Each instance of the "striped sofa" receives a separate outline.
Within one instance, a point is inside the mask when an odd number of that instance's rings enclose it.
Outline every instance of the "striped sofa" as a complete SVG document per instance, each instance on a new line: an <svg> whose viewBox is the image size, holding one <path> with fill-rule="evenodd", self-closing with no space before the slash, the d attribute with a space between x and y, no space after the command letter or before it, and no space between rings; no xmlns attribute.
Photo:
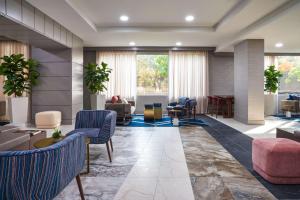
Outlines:
<svg viewBox="0 0 300 200"><path fill-rule="evenodd" d="M76 177L82 200L84 198L79 175L80 171L82 170L84 165L86 148L84 136L79 133L77 133L53 145L46 148L23 151L6 151L0 152L0 199L19 200L41 199L45 200L52 199L61 191Z"/></svg>
<svg viewBox="0 0 300 200"><path fill-rule="evenodd" d="M78 112L76 116L75 128L76 129L67 134L70 135L79 132L84 132L85 136L89 137L90 141L90 144L106 144L108 154L110 162L112 162L111 155L109 147L110 145L112 152L113 150L112 140L111 138L113 135L115 130L116 124L117 113L115 111L107 110L83 110ZM89 144L88 147L89 149Z"/></svg>

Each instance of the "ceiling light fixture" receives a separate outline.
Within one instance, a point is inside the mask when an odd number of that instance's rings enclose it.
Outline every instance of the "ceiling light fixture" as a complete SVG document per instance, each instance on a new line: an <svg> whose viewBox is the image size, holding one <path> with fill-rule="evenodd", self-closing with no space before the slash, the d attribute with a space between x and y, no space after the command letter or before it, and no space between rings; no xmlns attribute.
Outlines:
<svg viewBox="0 0 300 200"><path fill-rule="evenodd" d="M278 48L283 47L283 43L279 42L275 44L275 48L276 47Z"/></svg>
<svg viewBox="0 0 300 200"><path fill-rule="evenodd" d="M129 17L125 15L121 15L123 16L120 16L120 20L124 22L128 21L129 19Z"/></svg>
<svg viewBox="0 0 300 200"><path fill-rule="evenodd" d="M131 46L135 46L137 44L133 41L128 44Z"/></svg>
<svg viewBox="0 0 300 200"><path fill-rule="evenodd" d="M176 42L176 46L181 46L183 44L180 42Z"/></svg>
<svg viewBox="0 0 300 200"><path fill-rule="evenodd" d="M190 15L187 15L185 18L185 19L187 22L191 22L194 21L194 16Z"/></svg>

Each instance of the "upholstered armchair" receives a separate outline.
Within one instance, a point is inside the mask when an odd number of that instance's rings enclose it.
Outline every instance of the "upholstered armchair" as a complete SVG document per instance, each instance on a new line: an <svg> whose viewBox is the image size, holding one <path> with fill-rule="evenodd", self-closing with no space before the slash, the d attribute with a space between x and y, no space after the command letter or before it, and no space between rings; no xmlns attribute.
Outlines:
<svg viewBox="0 0 300 200"><path fill-rule="evenodd" d="M187 97L179 97L177 102L173 102L169 103L167 107L168 114L169 116L172 112L169 111L174 110L181 110L181 114L180 112L179 117L183 117L186 116L190 117L192 113L194 113L194 117L195 119L196 107L197 103L196 99L190 99Z"/></svg>
<svg viewBox="0 0 300 200"><path fill-rule="evenodd" d="M85 136L89 137L90 141L89 145L90 144L106 144L106 146L109 158L109 161L112 162L112 160L109 146L110 146L112 151L113 151L112 137L114 133L116 125L116 117L117 115L115 111L107 110L82 110L77 113L76 118L75 126L75 130L71 131L68 135L72 134L76 132L84 132Z"/></svg>
<svg viewBox="0 0 300 200"><path fill-rule="evenodd" d="M53 145L46 148L23 151L4 151L0 152L0 199L28 200L37 199L41 199L48 200L52 199L56 196L76 177L76 178L82 200L84 197L79 174L83 168L85 160L85 154L86 148L84 136L79 133L77 133Z"/></svg>
<svg viewBox="0 0 300 200"><path fill-rule="evenodd" d="M117 112L117 123L121 125L126 125L130 123L132 118L131 116L135 111L135 101L128 101L128 103L116 102L118 103L112 103L112 101L111 100L107 100L105 106L105 110L113 110Z"/></svg>

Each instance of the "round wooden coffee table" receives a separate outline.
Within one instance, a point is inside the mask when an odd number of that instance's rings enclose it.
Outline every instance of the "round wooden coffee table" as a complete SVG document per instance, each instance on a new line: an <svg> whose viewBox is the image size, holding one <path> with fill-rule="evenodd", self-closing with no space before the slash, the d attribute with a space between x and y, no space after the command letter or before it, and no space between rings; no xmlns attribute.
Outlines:
<svg viewBox="0 0 300 200"><path fill-rule="evenodd" d="M45 138L38 141L33 144L34 147L38 149L47 147L52 145L63 140L66 137L64 136L62 137L58 140L59 139L55 139L51 137L52 138Z"/></svg>

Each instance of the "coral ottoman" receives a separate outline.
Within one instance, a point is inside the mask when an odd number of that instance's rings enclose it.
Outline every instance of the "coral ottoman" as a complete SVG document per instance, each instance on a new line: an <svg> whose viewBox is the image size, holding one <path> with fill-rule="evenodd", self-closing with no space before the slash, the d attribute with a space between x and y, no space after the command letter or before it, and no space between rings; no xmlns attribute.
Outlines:
<svg viewBox="0 0 300 200"><path fill-rule="evenodd" d="M56 127L60 126L61 122L61 112L59 111L46 111L42 112L36 113L35 118L35 123L37 128L48 129L56 128Z"/></svg>
<svg viewBox="0 0 300 200"><path fill-rule="evenodd" d="M265 179L272 183L277 184L300 184L300 143L295 141L283 138L268 138L266 139L254 139L252 143L252 155L253 169L258 173Z"/></svg>

